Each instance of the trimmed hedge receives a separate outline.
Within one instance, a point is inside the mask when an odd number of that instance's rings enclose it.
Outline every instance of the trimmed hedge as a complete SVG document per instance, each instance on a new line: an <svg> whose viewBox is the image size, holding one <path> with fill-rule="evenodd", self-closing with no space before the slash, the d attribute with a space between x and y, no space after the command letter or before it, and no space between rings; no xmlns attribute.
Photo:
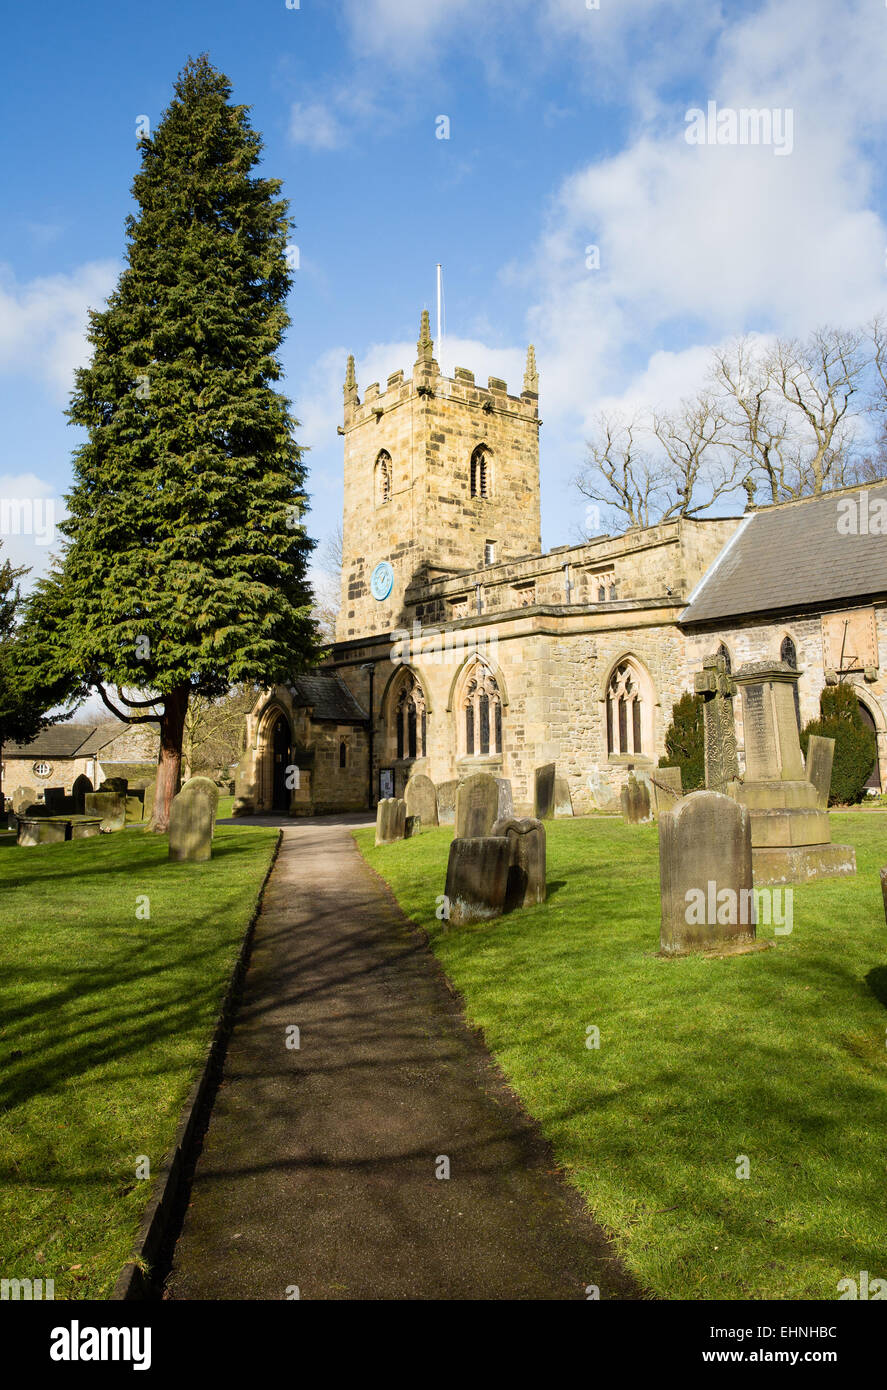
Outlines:
<svg viewBox="0 0 887 1390"><path fill-rule="evenodd" d="M857 696L853 687L845 683L824 687L820 697L820 717L807 724L801 733L801 746L806 758L810 735L819 735L836 740L829 801L829 805L847 805L860 802L865 794L865 786L873 767L877 753L876 735L862 722Z"/></svg>

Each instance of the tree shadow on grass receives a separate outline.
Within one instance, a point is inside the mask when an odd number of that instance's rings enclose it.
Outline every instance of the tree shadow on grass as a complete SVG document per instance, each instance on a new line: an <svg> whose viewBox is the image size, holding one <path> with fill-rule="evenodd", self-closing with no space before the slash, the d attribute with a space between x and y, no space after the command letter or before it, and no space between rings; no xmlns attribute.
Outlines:
<svg viewBox="0 0 887 1390"><path fill-rule="evenodd" d="M874 996L883 1006L887 1008L887 966L879 966L872 969L864 978Z"/></svg>

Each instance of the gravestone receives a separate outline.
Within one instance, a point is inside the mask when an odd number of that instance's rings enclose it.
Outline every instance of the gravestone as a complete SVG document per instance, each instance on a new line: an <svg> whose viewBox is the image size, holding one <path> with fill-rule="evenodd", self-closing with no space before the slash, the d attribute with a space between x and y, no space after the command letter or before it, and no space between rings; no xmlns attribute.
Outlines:
<svg viewBox="0 0 887 1390"><path fill-rule="evenodd" d="M704 658L702 672L695 675L695 691L703 696L703 721L706 788L725 794L728 786L738 775L738 755L733 704L737 686L727 671L725 658L720 653Z"/></svg>
<svg viewBox="0 0 887 1390"><path fill-rule="evenodd" d="M239 760L235 771L234 786L234 794L235 798L232 811L234 817L251 814L255 811L256 795L255 772L253 756L248 750Z"/></svg>
<svg viewBox="0 0 887 1390"><path fill-rule="evenodd" d="M19 786L12 794L12 809L17 814L23 813L27 807L36 802L36 793L33 788L26 786Z"/></svg>
<svg viewBox="0 0 887 1390"><path fill-rule="evenodd" d="M404 796L407 816L420 818L423 826L438 825L438 814L437 791L433 782L428 776L420 773L411 777L407 783Z"/></svg>
<svg viewBox="0 0 887 1390"><path fill-rule="evenodd" d="M215 812L213 799L200 784L210 779L195 778L188 780L171 802L168 834L169 848L169 859L178 862L202 862L211 859Z"/></svg>
<svg viewBox="0 0 887 1390"><path fill-rule="evenodd" d="M377 805L377 813L375 845L394 843L405 838L406 804L405 800L398 798L382 798Z"/></svg>
<svg viewBox="0 0 887 1390"><path fill-rule="evenodd" d="M751 818L748 809L725 795L708 790L693 792L659 817L659 842L661 906L660 953L670 955L747 946L754 942L756 919L753 888Z"/></svg>
<svg viewBox="0 0 887 1390"><path fill-rule="evenodd" d="M497 821L493 828L493 836L506 838L509 847L510 865L506 889L505 910L544 902L546 894L546 837L543 822L530 818L519 819L509 818Z"/></svg>
<svg viewBox="0 0 887 1390"><path fill-rule="evenodd" d="M630 771L627 784L621 791L621 807L623 819L629 823L638 823L649 822L652 818L649 788L644 781L639 781Z"/></svg>
<svg viewBox="0 0 887 1390"><path fill-rule="evenodd" d="M499 788L495 779L486 773L475 773L464 780L457 788L455 818L455 838L460 839L471 839L489 836L496 819L499 801Z"/></svg>
<svg viewBox="0 0 887 1390"><path fill-rule="evenodd" d="M219 791L214 781L210 778L198 775L190 778L183 785L179 794L186 793L190 796L201 798L206 801L209 807L211 816L212 836L215 832L215 820L218 807Z"/></svg>
<svg viewBox="0 0 887 1390"><path fill-rule="evenodd" d="M569 782L566 777L555 777L555 796L554 813L555 817L570 817L574 815Z"/></svg>
<svg viewBox="0 0 887 1390"><path fill-rule="evenodd" d="M99 788L99 792L116 792L126 796L128 789L128 779L124 777L119 777L115 776L101 782Z"/></svg>
<svg viewBox="0 0 887 1390"><path fill-rule="evenodd" d="M61 812L64 808L65 794L64 787L47 787L44 791L44 804L49 814L56 814Z"/></svg>
<svg viewBox="0 0 887 1390"><path fill-rule="evenodd" d="M62 843L67 839L68 827L64 820L56 820L45 817L31 817L23 816L18 819L17 842L19 846L28 847L50 843Z"/></svg>
<svg viewBox="0 0 887 1390"><path fill-rule="evenodd" d="M650 776L650 780L653 790L653 801L655 813L657 817L664 811L672 809L682 795L682 772L680 767L658 767Z"/></svg>
<svg viewBox="0 0 887 1390"><path fill-rule="evenodd" d="M85 795L92 792L93 788L91 780L85 774L81 774L74 780L72 792L74 803L74 809L76 814L83 814L85 807Z"/></svg>
<svg viewBox="0 0 887 1390"><path fill-rule="evenodd" d="M489 837L454 838L450 846L445 891L449 907L449 925L458 925L487 920L500 916L505 907L512 856L508 840L505 836Z"/></svg>
<svg viewBox="0 0 887 1390"><path fill-rule="evenodd" d="M835 740L824 736L811 735L809 739L806 762L806 775L816 790L818 810L827 810L835 748Z"/></svg>
<svg viewBox="0 0 887 1390"><path fill-rule="evenodd" d="M128 792L125 798L125 820L127 824L142 822L144 813L144 803L143 796L132 792Z"/></svg>
<svg viewBox="0 0 887 1390"><path fill-rule="evenodd" d="M880 871L880 877L885 914L885 920L887 920L887 868L882 868Z"/></svg>
<svg viewBox="0 0 887 1390"><path fill-rule="evenodd" d="M404 839L412 838L418 834L422 827L422 821L420 815L405 815Z"/></svg>
<svg viewBox="0 0 887 1390"><path fill-rule="evenodd" d="M124 829L126 808L125 796L118 792L100 792L87 793L84 799L84 811L87 816L100 818L102 832L115 832Z"/></svg>
<svg viewBox="0 0 887 1390"><path fill-rule="evenodd" d="M513 817L514 812L512 788L510 779L502 778L495 778L498 790L498 796L496 820Z"/></svg>
<svg viewBox="0 0 887 1390"><path fill-rule="evenodd" d="M610 811L619 809L619 804L612 787L607 779L603 776L599 767L593 766L587 777L586 783L592 802L597 809Z"/></svg>
<svg viewBox="0 0 887 1390"><path fill-rule="evenodd" d="M145 793L143 807L143 820L146 826L150 824L153 814L156 792L156 780L145 789Z"/></svg>
<svg viewBox="0 0 887 1390"><path fill-rule="evenodd" d="M554 762L535 768L534 777L534 817L541 820L549 819L554 817L556 768Z"/></svg>
<svg viewBox="0 0 887 1390"><path fill-rule="evenodd" d="M801 754L795 695L800 673L784 661L765 661L744 665L734 676L742 696L746 772L741 782L732 783L728 793L750 810L755 881L758 885L807 881L812 878L857 872L853 846L832 845L829 815L821 800L823 790L808 779ZM823 750L813 753L819 779L824 779Z"/></svg>
<svg viewBox="0 0 887 1390"><path fill-rule="evenodd" d="M84 815L71 818L71 839L78 839L94 837L99 835L101 830L101 822L99 818L89 818Z"/></svg>
<svg viewBox="0 0 887 1390"><path fill-rule="evenodd" d="M455 779L438 785L437 789L438 823L442 825L455 823L455 808L456 794L459 783Z"/></svg>

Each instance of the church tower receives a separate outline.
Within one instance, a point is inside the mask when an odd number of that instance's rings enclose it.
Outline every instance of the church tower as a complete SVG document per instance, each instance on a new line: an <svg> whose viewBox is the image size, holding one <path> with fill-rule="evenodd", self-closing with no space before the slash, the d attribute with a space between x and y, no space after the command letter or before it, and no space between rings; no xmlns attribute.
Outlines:
<svg viewBox="0 0 887 1390"><path fill-rule="evenodd" d="M388 377L384 392L373 382L360 400L352 356L348 360L344 390L344 496L342 594L336 634L338 642L402 628L405 592L411 584L541 552L540 518L538 382L533 346L529 348L521 396L509 395L505 381L490 377L486 388L476 385L473 372L457 366L453 379L443 376L433 355L428 312L423 310L415 364L410 378L401 370Z"/></svg>

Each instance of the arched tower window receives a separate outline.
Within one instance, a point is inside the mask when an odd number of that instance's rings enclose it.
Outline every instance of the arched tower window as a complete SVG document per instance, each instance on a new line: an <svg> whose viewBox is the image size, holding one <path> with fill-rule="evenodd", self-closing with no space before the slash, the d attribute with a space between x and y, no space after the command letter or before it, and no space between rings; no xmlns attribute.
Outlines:
<svg viewBox="0 0 887 1390"><path fill-rule="evenodd" d="M462 693L457 706L461 727L459 740L466 756L497 754L502 753L502 700L498 684L490 669L481 662L476 662L462 683Z"/></svg>
<svg viewBox="0 0 887 1390"><path fill-rule="evenodd" d="M385 450L381 450L377 458L374 473L374 489L376 506L386 505L390 499L392 482L392 466L391 455Z"/></svg>
<svg viewBox="0 0 887 1390"><path fill-rule="evenodd" d="M420 684L412 672L408 672L395 698L394 715L397 755L397 760L421 758L426 756L427 711L426 700Z"/></svg>
<svg viewBox="0 0 887 1390"><path fill-rule="evenodd" d="M486 445L482 444L476 447L471 456L470 471L470 492L472 497L487 498L491 493L491 469L489 451Z"/></svg>
<svg viewBox="0 0 887 1390"><path fill-rule="evenodd" d="M612 755L653 755L652 714L653 697L649 680L634 661L627 659L618 664L611 676L606 693L606 711L608 752Z"/></svg>
<svg viewBox="0 0 887 1390"><path fill-rule="evenodd" d="M729 651L724 643L721 643L717 650L717 655L724 658L726 672L729 676L732 672L732 663Z"/></svg>
<svg viewBox="0 0 887 1390"><path fill-rule="evenodd" d="M347 744L345 740L341 740L339 744L339 765L340 769L345 769L347 766Z"/></svg>

